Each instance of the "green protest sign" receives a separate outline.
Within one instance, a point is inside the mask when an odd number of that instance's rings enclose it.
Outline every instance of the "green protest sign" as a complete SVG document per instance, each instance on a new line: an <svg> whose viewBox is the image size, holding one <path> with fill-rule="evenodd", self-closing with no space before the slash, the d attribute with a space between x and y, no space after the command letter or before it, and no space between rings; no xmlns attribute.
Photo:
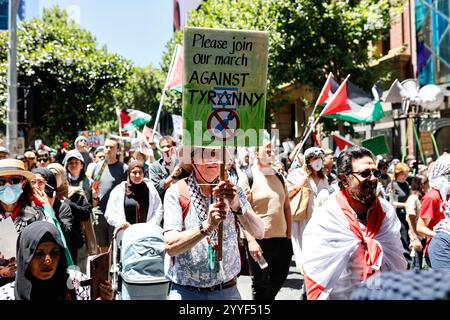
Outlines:
<svg viewBox="0 0 450 320"><path fill-rule="evenodd" d="M184 44L183 103L182 121L183 125L183 146L256 146L261 145L265 119L268 52L268 32L240 30L227 30L203 28L186 28L184 34Z"/></svg>
<svg viewBox="0 0 450 320"><path fill-rule="evenodd" d="M373 155L379 155L388 154L389 152L388 145L387 147L386 139L384 135L381 135L368 139L362 141L362 146L370 150L375 154Z"/></svg>

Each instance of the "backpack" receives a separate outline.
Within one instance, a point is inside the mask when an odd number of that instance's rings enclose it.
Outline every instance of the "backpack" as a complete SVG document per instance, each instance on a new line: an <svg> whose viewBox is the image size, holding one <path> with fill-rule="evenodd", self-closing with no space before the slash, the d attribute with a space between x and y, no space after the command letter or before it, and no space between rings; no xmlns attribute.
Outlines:
<svg viewBox="0 0 450 320"><path fill-rule="evenodd" d="M248 181L250 189L252 188L253 182L253 174L251 168L252 167L248 167L244 172L246 174ZM275 170L275 174L282 184L283 186L284 189L285 187L285 183L284 178L280 173Z"/></svg>
<svg viewBox="0 0 450 320"><path fill-rule="evenodd" d="M189 211L191 202L189 193L186 181L186 179L182 179L176 182L176 183L179 193L179 200L180 206L182 210L183 220L184 221Z"/></svg>

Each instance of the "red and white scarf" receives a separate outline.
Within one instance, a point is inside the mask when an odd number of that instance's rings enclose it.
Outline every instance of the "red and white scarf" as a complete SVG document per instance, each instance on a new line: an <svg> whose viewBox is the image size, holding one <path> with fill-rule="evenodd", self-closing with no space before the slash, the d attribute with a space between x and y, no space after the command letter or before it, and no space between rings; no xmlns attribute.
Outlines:
<svg viewBox="0 0 450 320"><path fill-rule="evenodd" d="M319 299L326 299L334 287L337 281L351 262L362 266L360 277L361 281L365 280L377 271L406 270L406 261L403 256L403 250L400 238L400 223L392 206L386 200L377 198L373 206L368 210L366 227L363 233L356 214L349 204L345 192L341 189L322 207L315 211L303 234L303 240L304 262L303 267L308 299L312 300Z"/></svg>

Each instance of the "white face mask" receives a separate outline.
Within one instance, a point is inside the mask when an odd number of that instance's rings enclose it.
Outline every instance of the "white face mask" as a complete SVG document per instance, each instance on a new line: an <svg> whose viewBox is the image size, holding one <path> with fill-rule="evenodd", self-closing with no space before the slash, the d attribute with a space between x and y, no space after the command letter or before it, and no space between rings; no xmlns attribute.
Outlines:
<svg viewBox="0 0 450 320"><path fill-rule="evenodd" d="M321 159L318 159L314 160L314 161L310 163L311 168L315 171L320 171L322 169L323 165L323 160Z"/></svg>
<svg viewBox="0 0 450 320"><path fill-rule="evenodd" d="M168 164L174 164L176 160L176 151L175 147L165 147L161 149L161 151L162 157L165 163Z"/></svg>

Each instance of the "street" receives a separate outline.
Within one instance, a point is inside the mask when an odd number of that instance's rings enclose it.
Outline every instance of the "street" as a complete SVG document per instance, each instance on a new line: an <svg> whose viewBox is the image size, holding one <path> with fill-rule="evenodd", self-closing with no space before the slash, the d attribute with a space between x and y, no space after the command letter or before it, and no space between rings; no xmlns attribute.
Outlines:
<svg viewBox="0 0 450 320"><path fill-rule="evenodd" d="M301 289L303 281L303 277L297 269L296 269L294 260L292 260L290 266L289 274L283 286L277 295L275 300L301 300ZM239 276L238 279L238 288L240 292L241 296L243 300L252 300L251 285L251 276Z"/></svg>

